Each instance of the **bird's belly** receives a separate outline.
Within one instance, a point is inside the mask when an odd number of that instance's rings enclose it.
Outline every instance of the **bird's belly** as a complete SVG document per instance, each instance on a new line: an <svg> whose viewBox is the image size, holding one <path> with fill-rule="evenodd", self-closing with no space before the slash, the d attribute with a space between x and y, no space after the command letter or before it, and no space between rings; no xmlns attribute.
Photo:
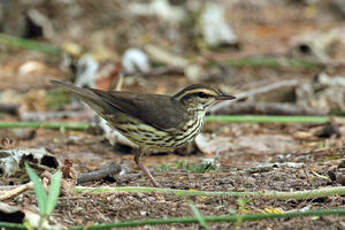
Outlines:
<svg viewBox="0 0 345 230"><path fill-rule="evenodd" d="M165 138L169 136L169 133L164 131L159 130L149 125L141 124L135 127L131 128L133 129L127 129L124 133L124 130L118 127L119 131L131 141L136 144L142 147L145 147L153 149L169 149L169 146L164 142Z"/></svg>
<svg viewBox="0 0 345 230"><path fill-rule="evenodd" d="M182 146L192 141L200 132L203 125L203 119L195 119L197 120L192 120L186 123L182 129L178 130L173 134L171 134L167 136L163 139L164 146L171 148L177 148Z"/></svg>
<svg viewBox="0 0 345 230"><path fill-rule="evenodd" d="M118 113L116 117L115 116L107 117L108 124L113 128L117 130L124 136L132 142L141 147L146 147L154 149L167 149L165 143L163 143L165 138L171 134L165 131L159 130L152 126L148 124L146 124L139 120L128 116L129 115L123 115L122 113Z"/></svg>
<svg viewBox="0 0 345 230"><path fill-rule="evenodd" d="M116 117L116 121L114 121L114 117L107 119L113 128L114 128L131 141L141 147L145 147L149 149L162 150L171 150L182 146L187 143L192 141L200 131L203 124L203 119L198 119L193 122L192 121L188 123L181 129L179 129L168 131L159 130L152 126L144 123L134 118L129 119L128 115L123 117L119 114L120 115Z"/></svg>

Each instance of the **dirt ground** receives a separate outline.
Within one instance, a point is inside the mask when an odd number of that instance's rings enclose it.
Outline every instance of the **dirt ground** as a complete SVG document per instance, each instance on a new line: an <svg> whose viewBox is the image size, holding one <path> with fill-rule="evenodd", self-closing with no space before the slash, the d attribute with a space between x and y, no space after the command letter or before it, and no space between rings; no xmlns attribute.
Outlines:
<svg viewBox="0 0 345 230"><path fill-rule="evenodd" d="M144 164L151 169L156 179L163 187L189 190L224 191L300 191L345 184L344 178L334 178L344 167L344 155L345 125L336 121L329 124L302 124L288 123L284 124L228 123L206 122L202 135L210 142L211 153L197 150L190 154L162 153L144 157ZM229 215L233 210L241 214L278 211L282 212L322 208L336 208L345 207L345 198L341 196L304 200L283 200L255 198L243 200L232 197L185 197L166 194L122 192L106 194L62 194L52 216L60 223L67 226L168 217L194 216L188 204L191 199L203 215ZM269 54L288 56L289 40L296 35L306 32L323 31L344 26L345 19L323 5L313 5L289 3L279 4L265 4L258 6L254 3L247 3L256 6L251 8L240 4L226 12L227 19L234 22L234 29L240 37L242 50L235 52L224 52L216 51L200 54L200 58L211 57L219 61L231 58L250 56L261 56ZM133 160L133 156L128 149L110 145L102 136L82 131L58 131L43 129L36 129L33 138L23 139L18 133L28 132L28 129L0 129L0 137L12 139L14 148L37 148L44 147L51 152L62 162L67 159L73 163L73 167L77 174L103 167L112 162L116 162L126 169L127 174L134 174L140 172ZM2 103L13 95L31 94L22 103L25 111L55 111L46 107L42 101L48 97L44 92L51 90L46 80L54 78L64 79L65 75L59 67L59 63L40 53L4 48L0 55L0 90L9 94L1 97ZM250 67L225 67L225 76L207 79L203 82L225 89L233 88L235 94L276 81L288 79L301 79L310 80L323 71L333 75L341 75L345 73L345 66L314 68L310 69L282 67ZM345 218L340 216L289 218L239 223L209 223L211 229L345 229ZM143 79L144 84L125 85L125 90L161 93L172 93L191 82L181 74L168 76L148 76ZM139 176L123 180L104 180L82 184L86 186L150 186L149 181L140 173ZM204 172L191 172L180 163L199 164L206 158L216 158L217 169ZM32 190L4 202L13 205L32 207L37 205ZM20 75L19 68L29 60L34 60L45 65L40 70ZM198 229L199 225L163 225L161 226L140 227L136 229ZM84 109L81 116L47 121L82 122L89 122L88 110ZM0 181L1 186L28 182L26 177L3 177ZM319 134L328 125L336 130L336 134L326 138ZM331 60L341 61L345 56L342 44ZM0 121L17 121L20 117L0 113ZM67 107L63 107L59 110L73 111Z"/></svg>
<svg viewBox="0 0 345 230"><path fill-rule="evenodd" d="M332 139L295 140L298 147L291 152L273 152L268 154L245 150L239 151L227 151L219 155L217 161L220 165L217 170L204 173L192 173L185 170L173 167L164 172L157 170L163 162L171 166L177 161L186 161L192 163L198 163L206 156L200 153L190 156L167 155L149 156L145 158L145 163L150 169L154 169L154 175L161 185L167 188L205 190L210 191L260 191L264 190L285 191L299 191L319 188L325 186L340 185L328 178L328 171L336 169L340 163L343 156L342 138ZM167 217L181 217L193 215L188 204L191 199L203 215L229 215L231 208L241 214L263 212L276 209L282 211L299 210L305 208L329 208L344 207L345 197L334 197L305 200L246 199L244 207L239 206L238 198L221 196L217 197L196 197L188 198L165 194L158 194L130 193L122 192L118 193L97 195L83 194L66 194L60 197L57 207L53 215L60 222L67 225L82 225L115 221ZM132 159L132 155L120 153L107 143L102 143L101 138L83 133L49 131L40 129L35 140L17 143L21 148L47 146L60 159L68 159L72 161L77 172L83 172L103 166L114 161L126 166L136 172L138 171ZM332 217L314 218L310 217L251 222L240 224L209 224L214 229L234 228L257 229L340 229L344 227L343 217ZM293 136L296 132L307 129L308 125L284 125L230 124L221 127L226 130L240 130L254 137L261 135L280 135ZM146 177L140 176L129 181L119 182L100 181L86 184L88 186L151 186ZM36 205L33 192L27 192L7 202L10 204L23 206ZM280 165L287 162L303 163L297 168ZM198 225L177 225L173 228L196 229ZM256 167L260 163L278 163L275 167ZM77 143L68 143L72 134L81 137ZM220 124L210 124L206 127L211 130L219 128ZM157 226L149 228L156 229L171 229L173 226ZM9 184L16 183L13 178L7 178L3 183ZM226 136L237 137L226 132Z"/></svg>

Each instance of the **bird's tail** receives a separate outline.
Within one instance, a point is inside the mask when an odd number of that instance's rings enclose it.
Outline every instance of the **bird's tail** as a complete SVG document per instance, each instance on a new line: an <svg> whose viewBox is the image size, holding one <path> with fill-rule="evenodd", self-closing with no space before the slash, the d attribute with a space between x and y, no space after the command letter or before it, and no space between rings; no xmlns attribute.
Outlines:
<svg viewBox="0 0 345 230"><path fill-rule="evenodd" d="M111 105L110 104L105 102L100 96L93 92L93 90L88 88L82 88L74 86L70 84L55 80L51 80L50 83L58 87L61 87L68 91L79 98L86 103L99 114L102 115L109 111Z"/></svg>

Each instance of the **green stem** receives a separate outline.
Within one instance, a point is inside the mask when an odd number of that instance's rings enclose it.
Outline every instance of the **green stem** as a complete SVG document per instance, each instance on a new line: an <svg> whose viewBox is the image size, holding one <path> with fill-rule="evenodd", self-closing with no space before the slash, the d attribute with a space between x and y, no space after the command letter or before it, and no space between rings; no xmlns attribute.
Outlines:
<svg viewBox="0 0 345 230"><path fill-rule="evenodd" d="M345 215L345 209L328 209L324 210L311 210L303 212L290 212L279 214L253 214L249 215L221 216L204 216L205 221L210 222L237 222L238 220L247 221L256 221L266 219L288 218L295 217L312 216L335 215ZM85 229L93 230L91 229L104 229L126 227L135 227L147 225L175 224L188 224L197 223L200 221L196 218L190 217L185 217L183 218L154 219L145 220L129 221L115 223L101 224L89 226ZM69 230L81 230L86 228L84 227L80 226L76 227L69 228Z"/></svg>
<svg viewBox="0 0 345 230"><path fill-rule="evenodd" d="M222 65L236 67L284 67L303 68L308 69L315 68L319 68L323 66L323 64L321 63L304 60L298 59L289 58L273 57L248 57L250 58L230 59L223 61L217 62L213 60L206 64L206 66L217 66Z"/></svg>
<svg viewBox="0 0 345 230"><path fill-rule="evenodd" d="M345 215L345 208L340 208L338 209L327 209L309 210L302 212L297 211L278 214L268 214L264 213L260 214L240 215L214 216L203 216L204 220L208 222L237 222L238 220L247 221L257 221L267 219L289 218L296 217L314 216L335 215ZM69 230L98 229L106 229L118 227L135 227L147 225L175 224L186 224L199 223L198 218L188 217L183 218L151 219L146 220L128 221L113 223L102 224L92 225L85 228L85 226L77 226L68 228ZM0 227L8 229L26 229L24 225L5 222L0 222Z"/></svg>
<svg viewBox="0 0 345 230"><path fill-rule="evenodd" d="M30 50L36 50L42 52L48 53L49 54L60 55L63 51L58 47L54 45L35 41L21 38L8 35L0 33L0 43L8 46Z"/></svg>
<svg viewBox="0 0 345 230"><path fill-rule="evenodd" d="M40 122L6 122L4 123L0 123L0 128L39 128L54 129L58 129L81 130L81 131L84 130L88 129L90 126L90 124L88 123L74 123L52 122L48 123Z"/></svg>
<svg viewBox="0 0 345 230"><path fill-rule="evenodd" d="M278 116L258 115L260 116L252 115L242 115L226 116L220 115L218 116L208 116L204 119L209 122L226 122L239 123L246 122L267 123L269 122L274 123L288 123L292 122L297 123L322 123L327 122L330 120L330 116ZM344 122L345 118L336 117L340 121Z"/></svg>
<svg viewBox="0 0 345 230"><path fill-rule="evenodd" d="M240 115L233 115L227 116L223 116L206 116L205 120L208 122L218 122L241 123L250 122L261 123L265 123L269 122L274 123L287 123L291 122L298 123L322 123L330 121L330 117L326 116L262 116ZM0 128L35 128L58 129L85 130L90 127L90 123L75 123L53 122L46 123L42 122L0 122ZM345 122L345 118L341 117L337 117L338 121Z"/></svg>
<svg viewBox="0 0 345 230"><path fill-rule="evenodd" d="M209 230L209 226L208 226L206 221L204 217L201 214L196 206L191 202L189 204L192 211L195 217L198 219L200 226L202 226L204 229Z"/></svg>
<svg viewBox="0 0 345 230"><path fill-rule="evenodd" d="M161 193L169 193L174 194L180 196L230 196L241 197L260 198L283 199L307 199L325 197L337 195L345 195L345 186L333 187L328 187L320 188L315 190L297 191L290 192L268 191L239 192L208 191L186 190L173 189L165 188L143 187L89 187L77 186L71 191L74 193L88 192L93 193L120 192L139 192L148 193L152 192Z"/></svg>
<svg viewBox="0 0 345 230"><path fill-rule="evenodd" d="M41 216L39 221L38 230L42 230L43 228L43 224L46 220L48 217L47 215L41 215Z"/></svg>
<svg viewBox="0 0 345 230"><path fill-rule="evenodd" d="M23 224L19 224L15 223L4 222L0 221L0 228L9 229L27 229Z"/></svg>

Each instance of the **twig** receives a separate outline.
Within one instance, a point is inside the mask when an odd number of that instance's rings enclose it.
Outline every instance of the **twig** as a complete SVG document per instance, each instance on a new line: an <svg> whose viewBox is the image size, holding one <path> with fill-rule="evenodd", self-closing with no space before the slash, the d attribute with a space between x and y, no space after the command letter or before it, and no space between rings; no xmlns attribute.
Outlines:
<svg viewBox="0 0 345 230"><path fill-rule="evenodd" d="M0 200L5 200L16 196L28 190L33 189L33 182L31 182L18 186L15 188L9 191L7 191L3 194L0 196Z"/></svg>
<svg viewBox="0 0 345 230"><path fill-rule="evenodd" d="M32 129L14 129L13 132L12 132L15 137L16 140L25 140L23 141L32 140L34 137L35 139L36 134L37 134L36 130Z"/></svg>
<svg viewBox="0 0 345 230"><path fill-rule="evenodd" d="M119 79L118 79L116 87L115 86L116 91L121 91L122 89L122 88L124 81L124 75L120 73L119 75ZM111 90L110 88L109 90Z"/></svg>
<svg viewBox="0 0 345 230"><path fill-rule="evenodd" d="M141 74L145 77L157 76L166 75L182 75L184 74L184 70L185 69L174 66L166 66L162 67L157 67L152 69L147 73L145 73Z"/></svg>
<svg viewBox="0 0 345 230"><path fill-rule="evenodd" d="M182 68L183 68L187 67L190 63L188 60L183 57L173 54L157 46L151 45L146 45L144 48L152 60L164 63L168 65L177 67Z"/></svg>
<svg viewBox="0 0 345 230"><path fill-rule="evenodd" d="M23 48L29 50L36 50L42 52L44 52L50 54L59 55L62 53L62 49L54 45L49 44L21 38L3 34L0 34L0 43L9 46L19 48Z"/></svg>
<svg viewBox="0 0 345 230"><path fill-rule="evenodd" d="M316 172L312 170L311 169L311 173L316 176L322 179L330 181L330 178L319 174Z"/></svg>
<svg viewBox="0 0 345 230"><path fill-rule="evenodd" d="M80 174L77 179L77 184L80 184L92 181L97 181L102 179L106 177L112 177L117 174L121 171L121 166L114 162L107 166L108 167L103 168L87 173Z"/></svg>
<svg viewBox="0 0 345 230"><path fill-rule="evenodd" d="M235 94L236 98L235 100L220 102L222 103L217 104L210 109L210 113L214 113L219 110L229 106L231 104L236 101L244 99L255 95L264 93L284 87L291 87L296 86L301 83L301 81L294 79L292 80L288 80L276 82L266 86L254 89L236 95Z"/></svg>
<svg viewBox="0 0 345 230"><path fill-rule="evenodd" d="M308 199L324 197L332 196L337 195L345 195L345 186L333 187L327 187L321 188L314 190L298 191L290 192L268 191L241 192L234 192L212 191L204 191L184 190L164 188L142 187L96 187L98 188L90 187L86 187L78 186L71 190L74 193L87 192L94 193L117 192L144 192L168 193L177 195L182 196L228 196L243 197L260 198L283 199Z"/></svg>
<svg viewBox="0 0 345 230"><path fill-rule="evenodd" d="M231 104L226 107L219 108L219 109L213 113L216 114L228 115L237 114L255 114L276 115L301 115L316 116L327 115L327 111L317 109L309 108L296 105L287 103L263 102L242 102L238 103Z"/></svg>

